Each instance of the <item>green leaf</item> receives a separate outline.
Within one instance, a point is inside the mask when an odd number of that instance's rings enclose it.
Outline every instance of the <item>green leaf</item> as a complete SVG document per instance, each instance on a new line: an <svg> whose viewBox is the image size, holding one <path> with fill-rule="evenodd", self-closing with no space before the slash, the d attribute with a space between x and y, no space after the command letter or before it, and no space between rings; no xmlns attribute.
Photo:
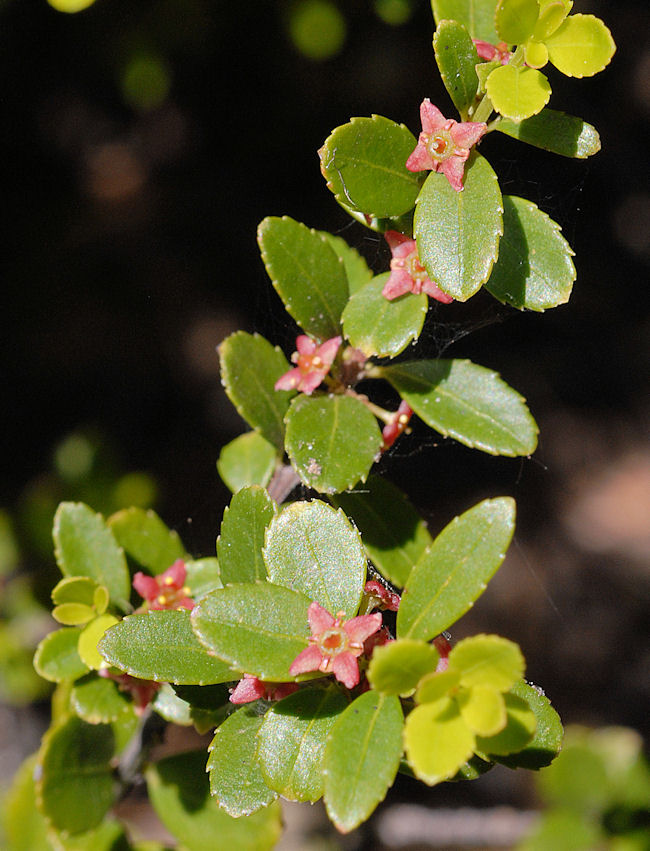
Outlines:
<svg viewBox="0 0 650 851"><path fill-rule="evenodd" d="M59 851L96 851L131 851L131 849L139 849L139 846L132 846L128 840L122 824L107 817L98 827L74 836L69 836L64 833L55 835L50 832L50 840L53 844L49 846ZM139 851L158 851L155 847ZM166 851L161 847L160 851Z"/></svg>
<svg viewBox="0 0 650 851"><path fill-rule="evenodd" d="M577 811L560 808L545 812L535 824L531 833L524 837L519 846L519 851L570 851L593 851L593 849L610 849L610 851L644 851L644 844L619 844L613 845L611 836L606 836L599 822L594 821L592 816ZM645 843L645 837L641 837L641 843Z"/></svg>
<svg viewBox="0 0 650 851"><path fill-rule="evenodd" d="M494 25L496 0L432 0L432 7L436 23L439 26L443 19L448 19L460 22L467 28L471 37L493 43L498 41Z"/></svg>
<svg viewBox="0 0 650 851"><path fill-rule="evenodd" d="M603 70L609 63L616 49L611 33L602 20L592 15L576 14L568 17L555 32L546 39L550 62L559 70L569 76L580 78L593 75Z"/></svg>
<svg viewBox="0 0 650 851"><path fill-rule="evenodd" d="M236 819L226 813L210 795L210 785L205 770L206 756L203 751L192 751L165 758L147 768L146 774L147 788L151 802L162 822L187 851L271 851L281 836L281 816L279 806L274 804L248 817Z"/></svg>
<svg viewBox="0 0 650 851"><path fill-rule="evenodd" d="M374 416L360 400L345 395L311 396L300 394L292 403L286 417L286 449L293 465L304 483L320 492L333 493L344 491L365 480L382 443L381 433Z"/></svg>
<svg viewBox="0 0 650 851"><path fill-rule="evenodd" d="M575 267L571 259L573 252L561 233L560 226L544 213L532 202L513 196L504 196L504 233L501 239L499 255L486 288L495 298L516 308L543 311L568 301L576 275Z"/></svg>
<svg viewBox="0 0 650 851"><path fill-rule="evenodd" d="M336 236L324 231L319 231L342 262L346 273L348 284L349 294L352 295L372 279L373 275L364 258L340 236Z"/></svg>
<svg viewBox="0 0 650 851"><path fill-rule="evenodd" d="M356 615L360 604L366 577L366 555L358 532L350 523L342 510L337 511L322 501L315 500L310 502L300 501L287 506L269 525L263 555L271 582L301 592L324 607L334 615L341 610L348 619Z"/></svg>
<svg viewBox="0 0 650 851"><path fill-rule="evenodd" d="M378 115L367 118L353 118L349 123L335 129L327 139L320 150L321 170L329 188L342 205L367 215L380 218L393 218L403 215L413 208L421 183L421 176L406 169L405 163L417 144L417 140L405 126Z"/></svg>
<svg viewBox="0 0 650 851"><path fill-rule="evenodd" d="M95 610L90 606L84 604L71 602L61 604L53 609L52 614L53 618L61 624L71 626L82 625L87 623L95 617Z"/></svg>
<svg viewBox="0 0 650 851"><path fill-rule="evenodd" d="M509 44L522 44L532 35L539 16L540 7L538 0L499 0L496 6L495 17L495 26L499 39Z"/></svg>
<svg viewBox="0 0 650 851"><path fill-rule="evenodd" d="M560 25L567 16L573 5L573 0L542 0L540 3L540 14L532 35L533 39L538 42L544 42L551 34L557 30Z"/></svg>
<svg viewBox="0 0 650 851"><path fill-rule="evenodd" d="M62 502L58 507L54 520L53 533L56 560L64 576L86 576L107 587L112 601L122 609L126 609L130 595L130 577L123 551L118 545L112 532L106 525L102 516L94 512L83 503Z"/></svg>
<svg viewBox="0 0 650 851"><path fill-rule="evenodd" d="M270 804L278 795L267 786L256 758L257 734L265 718L257 714L256 707L248 705L243 707L234 713L218 728L210 746L210 754L207 765L210 775L210 789L212 795L218 804L225 812L234 817L246 816Z"/></svg>
<svg viewBox="0 0 650 851"><path fill-rule="evenodd" d="M384 798L396 775L402 751L403 715L398 697L379 695L372 690L355 699L339 717L329 734L325 754L325 781L324 798L328 815L340 832L347 833L363 822Z"/></svg>
<svg viewBox="0 0 650 851"><path fill-rule="evenodd" d="M54 829L75 834L89 830L97 826L113 803L115 791L111 762L114 752L114 734L110 725L91 725L73 716L47 734L39 753L39 779L37 783L37 795L41 810Z"/></svg>
<svg viewBox="0 0 650 851"><path fill-rule="evenodd" d="M413 569L402 598L397 618L397 633L399 637L417 638L428 641L446 629L462 616L483 592L487 584L502 562L514 531L515 503L509 496L483 501L456 518L446 526Z"/></svg>
<svg viewBox="0 0 650 851"><path fill-rule="evenodd" d="M478 81L476 69L479 59L471 37L463 23L455 20L441 20L434 35L433 44L436 60L444 84L454 104L462 117L466 117L467 109L473 104L478 88Z"/></svg>
<svg viewBox="0 0 650 851"><path fill-rule="evenodd" d="M258 242L267 271L275 288L289 313L306 333L322 342L340 333L340 317L349 295L346 273L342 263L322 234L286 216L281 218L267 217L260 224L258 230Z"/></svg>
<svg viewBox="0 0 650 851"><path fill-rule="evenodd" d="M531 741L536 729L536 716L527 701L509 692L504 695L507 714L507 722L505 727L496 735L489 737L476 736L476 749L479 755L487 754L487 760L492 760L493 756L504 755L519 751Z"/></svg>
<svg viewBox="0 0 650 851"><path fill-rule="evenodd" d="M34 659L34 666L39 675L51 682L60 682L64 680L74 680L88 672L88 668L79 655L77 647L81 628L70 627L57 630L50 633L42 639L37 648Z"/></svg>
<svg viewBox="0 0 650 851"><path fill-rule="evenodd" d="M71 692L71 704L76 714L84 720L91 724L106 724L119 719L123 713L133 713L133 703L124 692L120 691L116 683L112 680L91 673L76 683Z"/></svg>
<svg viewBox="0 0 650 851"><path fill-rule="evenodd" d="M475 635L460 641L449 653L449 667L460 672L460 685L467 687L488 687L503 692L509 690L523 675L525 668L525 661L518 645L498 635Z"/></svg>
<svg viewBox="0 0 650 851"><path fill-rule="evenodd" d="M83 662L91 669L98 670L104 666L104 660L98 649L98 644L107 629L120 621L111 614L104 614L94 619L83 628L79 637L78 645L78 652Z"/></svg>
<svg viewBox="0 0 650 851"><path fill-rule="evenodd" d="M497 373L466 360L441 360L406 362L395 366L383 367L381 373L394 387L422 420L443 435L452 437L464 444L491 454L512 456L529 455L536 449L538 428L522 397L499 377Z"/></svg>
<svg viewBox="0 0 650 851"><path fill-rule="evenodd" d="M502 730L506 723L507 717L504 697L500 691L486 686L476 686L458 693L457 699L463 719L471 731L478 735L491 736Z"/></svg>
<svg viewBox="0 0 650 851"><path fill-rule="evenodd" d="M435 672L423 677L418 686L415 696L416 703L429 703L436 702L448 696L451 691L456 691L460 681L460 673L452 669L448 669L444 671Z"/></svg>
<svg viewBox="0 0 650 851"><path fill-rule="evenodd" d="M559 715L553 708L549 700L540 689L521 680L512 687L511 693L525 700L535 716L536 722L536 729L533 738L522 750L509 755L495 757L498 761L512 768L521 767L536 770L549 765L562 749L563 729Z"/></svg>
<svg viewBox="0 0 650 851"><path fill-rule="evenodd" d="M404 744L408 761L416 776L430 786L452 778L473 753L475 737L460 714L457 703L447 697L438 701L417 706L407 717L404 730Z"/></svg>
<svg viewBox="0 0 650 851"><path fill-rule="evenodd" d="M347 697L336 687L325 689L305 689L293 694L274 704L266 714L257 736L258 742L257 759L268 786L288 800L314 802L322 796L324 782L322 764L326 738L336 720L348 705Z"/></svg>
<svg viewBox="0 0 650 851"><path fill-rule="evenodd" d="M192 625L201 642L213 653L237 670L241 670L268 681L288 681L293 679L287 671L298 654L307 646L308 629L307 610L311 601L302 594L280 586L265 582L256 584L234 584L206 596L192 612Z"/></svg>
<svg viewBox="0 0 650 851"><path fill-rule="evenodd" d="M344 334L353 346L363 352L366 356L393 357L403 351L410 343L419 337L427 313L428 297L424 294L408 294L390 301L381 294L389 276L388 272L374 278L352 296L343 314Z"/></svg>
<svg viewBox="0 0 650 851"><path fill-rule="evenodd" d="M439 654L433 645L413 639L399 639L382 646L376 647L372 655L367 673L368 679L374 689L383 694L406 695L414 690L423 676L435 671L439 658Z"/></svg>
<svg viewBox="0 0 650 851"><path fill-rule="evenodd" d="M230 505L224 512L220 535L216 542L222 583L243 582L253 582L266 579L266 569L262 556L262 549L267 526L276 513L277 507L266 491L258 486L243 488L233 496Z"/></svg>
<svg viewBox="0 0 650 851"><path fill-rule="evenodd" d="M192 708L189 703L180 698L169 684L163 684L151 702L151 708L159 715L168 722L182 726L192 726Z"/></svg>
<svg viewBox="0 0 650 851"><path fill-rule="evenodd" d="M278 460L276 448L257 432L252 431L241 435L222 448L217 463L217 469L221 478L230 490L235 493L243 487L253 485L259 485L264 487L269 483Z"/></svg>
<svg viewBox="0 0 650 851"><path fill-rule="evenodd" d="M551 93L551 87L545 75L538 70L531 68L519 68L512 65L503 65L492 71L487 80L486 90L495 110L504 116L518 122L528 118L540 112L549 101Z"/></svg>
<svg viewBox="0 0 650 851"><path fill-rule="evenodd" d="M101 652L108 662L135 677L163 682L200 685L230 681L238 677L223 662L209 654L193 633L188 610L172 610L168 611L155 611L129 616L106 633L101 643Z"/></svg>
<svg viewBox="0 0 650 851"><path fill-rule="evenodd" d="M132 507L120 511L110 517L108 523L119 545L140 565L155 575L162 573L176 561L187 557L186 551L177 533L169 529L157 514L152 509L146 510L136 507Z"/></svg>
<svg viewBox="0 0 650 851"><path fill-rule="evenodd" d="M370 476L364 487L357 491L335 495L331 499L334 504L341 507L353 520L360 532L366 552L377 569L391 582L401 587L405 585L412 568L432 540L426 525L405 494L384 477Z"/></svg>
<svg viewBox="0 0 650 851"><path fill-rule="evenodd" d="M186 584L190 591L190 596L197 602L208 593L223 587L220 575L219 561L214 557L207 557L200 559L186 561Z"/></svg>
<svg viewBox="0 0 650 851"><path fill-rule="evenodd" d="M274 347L262 336L239 331L227 337L219 346L222 382L229 398L241 416L267 440L282 451L284 447L284 416L294 391L275 391L275 382L291 368L284 355L278 347Z"/></svg>
<svg viewBox="0 0 650 851"><path fill-rule="evenodd" d="M36 755L32 755L25 760L16 774L3 802L2 826L7 844L7 851L52 851L52 846L48 840L47 824L37 808L34 781L34 771L36 767Z"/></svg>
<svg viewBox="0 0 650 851"><path fill-rule="evenodd" d="M66 577L59 581L52 591L51 596L52 600L55 605L60 605L68 603L76 603L83 604L89 607L93 607L95 592L99 586L93 579L85 576L74 576L72 577Z"/></svg>
<svg viewBox="0 0 650 851"><path fill-rule="evenodd" d="M469 299L488 278L498 252L499 238L502 232L502 200L497 178L489 163L477 153L473 153L467 162L463 190L456 193L443 173L430 172L419 195L414 220L414 230L419 256L431 278L446 293L461 301Z"/></svg>
<svg viewBox="0 0 650 851"><path fill-rule="evenodd" d="M519 122L503 118L494 125L494 129L511 137L545 150L568 157L586 158L600 152L601 145L598 130L580 118L546 108L536 115Z"/></svg>

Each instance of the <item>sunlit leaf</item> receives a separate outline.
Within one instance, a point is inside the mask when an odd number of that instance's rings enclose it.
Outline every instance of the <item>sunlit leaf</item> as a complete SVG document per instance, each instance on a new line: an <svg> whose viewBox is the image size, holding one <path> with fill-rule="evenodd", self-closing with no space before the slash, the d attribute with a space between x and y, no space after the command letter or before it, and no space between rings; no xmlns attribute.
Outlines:
<svg viewBox="0 0 650 851"><path fill-rule="evenodd" d="M50 633L38 644L34 659L34 665L38 674L48 680L54 682L59 682L67 679L72 680L76 679L88 672L88 667L80 658L77 647L81 629L74 627L70 627L57 630Z"/></svg>
<svg viewBox="0 0 650 851"><path fill-rule="evenodd" d="M493 71L488 77L486 86L488 95L494 107L500 114L517 122L524 120L540 112L549 101L551 93L551 87L545 75L535 68L519 68L512 65L503 65Z"/></svg>
<svg viewBox="0 0 650 851"><path fill-rule="evenodd" d="M74 685L71 695L71 703L77 715L84 720L92 724L109 723L116 720L124 713L133 713L133 704L125 693L120 690L114 681L93 674L89 674Z"/></svg>
<svg viewBox="0 0 650 851"><path fill-rule="evenodd" d="M429 785L433 785L453 777L459 769L469 758L473 752L475 737L462 717L456 703L447 697L432 703L424 703L417 707L407 716L404 732L404 745L409 763L417 777Z"/></svg>
<svg viewBox="0 0 650 851"><path fill-rule="evenodd" d="M181 540L176 532L169 529L157 514L152 509L146 510L136 507L132 507L120 511L110 517L108 523L119 545L140 565L156 575L163 572L178 559L184 559L187 555Z"/></svg>
<svg viewBox="0 0 650 851"><path fill-rule="evenodd" d="M349 294L353 294L372 279L373 274L365 260L357 250L349 245L342 237L333 235L327 232L320 232L324 238L340 259L346 272L348 282Z"/></svg>
<svg viewBox="0 0 650 851"><path fill-rule="evenodd" d="M398 639L383 646L375 647L367 673L368 680L374 689L383 694L405 695L413 691L422 677L434 671L439 659L439 654L434 646L425 642L411 639Z"/></svg>
<svg viewBox="0 0 650 851"><path fill-rule="evenodd" d="M502 692L510 689L523 675L525 668L525 661L518 645L498 635L476 635L464 639L454 646L449 655L449 667L460 672L460 684L466 687L490 687Z"/></svg>
<svg viewBox="0 0 650 851"><path fill-rule="evenodd" d="M94 619L83 628L79 637L78 646L78 651L81 658L86 665L94 670L98 670L104 666L104 660L98 649L98 643L102 638L106 630L119 622L113 615L107 613Z"/></svg>
<svg viewBox="0 0 650 851"><path fill-rule="evenodd" d="M495 18L496 30L500 40L510 44L523 44L532 34L538 19L540 9L538 0L499 0L496 5Z"/></svg>
<svg viewBox="0 0 650 851"><path fill-rule="evenodd" d="M520 767L537 770L550 764L562 749L563 729L559 715L553 708L549 700L540 689L521 680L512 687L511 692L525 701L534 713L536 721L536 728L534 736L523 749L515 753L496 757L497 760L512 768Z"/></svg>
<svg viewBox="0 0 650 851"><path fill-rule="evenodd" d="M603 21L592 15L576 14L568 17L555 32L546 39L550 62L565 75L576 77L591 76L603 70L609 63L616 49L611 33Z"/></svg>
<svg viewBox="0 0 650 851"><path fill-rule="evenodd" d="M277 462L277 449L258 432L252 431L241 435L222 448L217 463L217 468L220 476L224 482L233 493L246 486L255 485L266 486L270 480Z"/></svg>
<svg viewBox="0 0 650 851"><path fill-rule="evenodd" d="M432 0L432 7L436 23L440 24L442 20L446 19L459 21L467 28L471 37L493 43L499 41L494 27L496 0Z"/></svg>
<svg viewBox="0 0 650 851"><path fill-rule="evenodd" d="M536 729L536 718L534 713L526 700L509 692L504 695L507 714L506 726L498 734L488 737L477 736L476 743L476 750L488 755L488 759L493 755L504 755L519 751L531 741Z"/></svg>
<svg viewBox="0 0 650 851"><path fill-rule="evenodd" d="M505 726L507 717L504 697L500 691L486 686L475 686L470 689L461 691L457 697L461 714L468 727L477 735L490 736L496 734Z"/></svg>
<svg viewBox="0 0 650 851"><path fill-rule="evenodd" d="M241 489L234 495L229 506L225 509L221 529L221 533L217 541L217 549L222 583L243 582L254 582L258 580L266 579L266 569L262 556L262 550L266 530L277 509L275 504L264 489L258 486L252 486Z"/></svg>
<svg viewBox="0 0 650 851"><path fill-rule="evenodd" d="M569 157L584 158L594 155L601 147L599 134L594 127L581 119L561 112L546 108L537 114L520 122L502 118L495 124L494 129L511 137L551 152Z"/></svg>

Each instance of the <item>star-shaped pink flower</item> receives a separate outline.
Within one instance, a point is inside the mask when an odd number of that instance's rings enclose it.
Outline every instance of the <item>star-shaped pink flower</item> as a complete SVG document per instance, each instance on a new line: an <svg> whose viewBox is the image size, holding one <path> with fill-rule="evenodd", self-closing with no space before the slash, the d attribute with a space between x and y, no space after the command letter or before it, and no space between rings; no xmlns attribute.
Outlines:
<svg viewBox="0 0 650 851"><path fill-rule="evenodd" d="M190 595L190 589L185 585L186 575L186 567L183 559L177 559L168 569L158 576L153 577L141 572L135 573L132 584L134 588L149 604L148 608L154 610L180 609L181 608L190 609L194 608L194 602Z"/></svg>
<svg viewBox="0 0 650 851"><path fill-rule="evenodd" d="M309 639L309 645L296 658L290 666L289 673L293 676L312 671L320 671L327 674L333 673L338 680L351 690L359 683L360 674L357 659L364 652L364 641L379 630L382 624L382 617L380 613L358 616L346 621L343 620L343 612L338 612L336 618L316 602L312 602L308 610L308 619L312 634Z"/></svg>
<svg viewBox="0 0 650 851"><path fill-rule="evenodd" d="M453 301L452 297L444 293L430 278L418 255L416 241L397 231L389 230L384 235L391 249L392 257L390 264L391 273L382 291L382 295L390 301L407 293L419 294L423 292L442 303L449 303Z"/></svg>
<svg viewBox="0 0 650 851"><path fill-rule="evenodd" d="M296 340L297 351L292 354L291 361L297 365L280 377L275 384L275 390L299 390L309 395L319 386L328 372L335 358L342 340L340 336L333 337L318 345L307 335L299 335Z"/></svg>
<svg viewBox="0 0 650 851"><path fill-rule="evenodd" d="M498 60L503 66L509 63L511 55L505 42L499 42L496 46L488 42L477 39L473 39L479 58L485 61Z"/></svg>
<svg viewBox="0 0 650 851"><path fill-rule="evenodd" d="M462 182L465 163L469 155L471 147L477 143L487 130L487 124L479 122L467 122L459 123L452 119L446 119L438 109L426 98L420 108L422 127L417 146L406 161L406 168L413 172L428 170L444 173L453 189L460 192L463 188Z"/></svg>

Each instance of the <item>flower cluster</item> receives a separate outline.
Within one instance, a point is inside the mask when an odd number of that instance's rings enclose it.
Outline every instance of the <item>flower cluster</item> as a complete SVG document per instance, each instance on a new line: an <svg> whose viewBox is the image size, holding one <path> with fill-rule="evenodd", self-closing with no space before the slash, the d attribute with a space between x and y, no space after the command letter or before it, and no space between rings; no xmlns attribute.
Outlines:
<svg viewBox="0 0 650 851"><path fill-rule="evenodd" d="M193 609L194 601L190 595L192 591L185 585L186 577L186 565L182 559L177 559L168 569L158 576L153 577L141 572L135 574L133 580L133 587L145 600L149 604L146 608L153 610L183 609Z"/></svg>

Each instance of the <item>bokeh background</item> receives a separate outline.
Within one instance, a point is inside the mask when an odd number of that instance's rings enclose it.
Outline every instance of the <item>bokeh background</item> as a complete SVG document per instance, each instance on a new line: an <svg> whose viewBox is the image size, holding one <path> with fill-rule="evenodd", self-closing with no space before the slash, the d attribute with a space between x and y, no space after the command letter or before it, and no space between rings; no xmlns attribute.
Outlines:
<svg viewBox="0 0 650 851"><path fill-rule="evenodd" d="M50 551L50 519L59 499L83 499L106 513L128 502L154 506L196 556L211 555L228 492L215 471L217 452L244 427L220 387L216 345L237 327L262 333L291 353L295 330L266 278L255 241L256 226L265 215L286 215L344 236L381 272L390 254L380 237L349 220L323 185L316 152L331 130L352 116L379 113L419 130L418 107L425 95L452 115L431 51L432 19L428 0L137 0L99 0L79 14L62 14L43 0L4 0L0 5L0 92L5 269L2 288L3 468L0 486L0 787L38 741L47 713L47 688L29 672L33 646L50 627L45 608L55 572ZM528 677L543 686L566 722L630 725L647 737L650 688L650 454L648 430L650 211L649 165L650 57L647 0L577 0L573 11L590 11L607 20L619 48L609 69L593 79L567 80L551 68L552 106L581 116L598 126L604 150L591 161L567 161L492 133L481 145L508 193L526 196L557 220L577 253L578 280L569 304L543 315L519 314L480 292L468 305L434 306L420 343L426 354L469 358L495 369L527 398L541 426L540 448L532 459L495 459L416 429L383 460L381 470L411 494L436 532L453 516L487 495L512 494L520 506L517 536L505 565L453 637L480 631L498 632L520 642L528 661ZM477 784L429 790L404 781L385 805L412 798L431 806L504 802L522 808L534 801L528 776L493 772ZM379 843L361 832L345 848Z"/></svg>

